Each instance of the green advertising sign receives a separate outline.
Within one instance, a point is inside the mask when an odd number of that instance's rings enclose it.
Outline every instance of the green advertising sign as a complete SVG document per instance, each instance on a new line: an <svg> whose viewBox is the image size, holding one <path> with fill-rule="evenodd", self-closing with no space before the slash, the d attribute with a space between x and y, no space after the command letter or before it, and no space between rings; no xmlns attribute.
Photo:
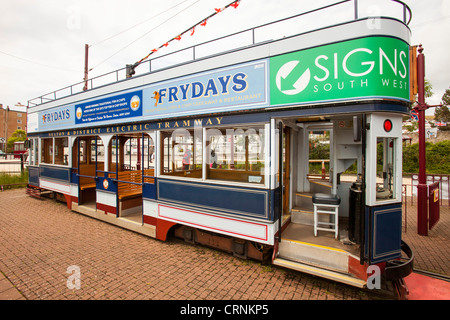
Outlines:
<svg viewBox="0 0 450 320"><path fill-rule="evenodd" d="M299 51L270 58L270 79L271 105L297 104L367 98L384 98L397 99L409 101L409 45L400 40L386 37L367 37Z"/></svg>

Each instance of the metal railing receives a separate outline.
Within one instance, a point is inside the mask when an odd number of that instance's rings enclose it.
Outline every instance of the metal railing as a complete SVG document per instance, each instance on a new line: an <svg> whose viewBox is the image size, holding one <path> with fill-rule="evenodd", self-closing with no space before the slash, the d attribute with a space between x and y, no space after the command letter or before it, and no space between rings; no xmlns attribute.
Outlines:
<svg viewBox="0 0 450 320"><path fill-rule="evenodd" d="M450 174L427 174L426 176L427 184L429 185L438 182L439 184L439 202L442 207L446 201L450 208ZM403 174L406 175L410 175L411 183L412 184L408 185L411 189L410 193L411 197L411 204L413 204L415 195L417 197L417 191L418 179L419 173L413 173L411 174Z"/></svg>
<svg viewBox="0 0 450 320"><path fill-rule="evenodd" d="M371 5L365 1L351 0L344 0L314 9L286 18L278 20L212 40L141 62L138 75L142 75L165 69L211 56L248 47L255 45L321 29L340 24L362 19L388 17L401 21L408 26L412 16L412 12L406 4L398 0L391 0L397 11L395 15L391 12L384 16L377 0ZM43 95L28 101L29 108L75 94L84 92L85 80ZM92 89L117 82L127 80L125 67L87 80L87 90ZM217 50L225 46L227 50ZM146 70L142 68L146 65Z"/></svg>

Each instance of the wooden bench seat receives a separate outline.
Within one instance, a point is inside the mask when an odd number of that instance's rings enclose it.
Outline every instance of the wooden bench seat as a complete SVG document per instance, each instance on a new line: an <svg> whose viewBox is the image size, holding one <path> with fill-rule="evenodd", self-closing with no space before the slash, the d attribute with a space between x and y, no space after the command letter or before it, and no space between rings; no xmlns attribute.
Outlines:
<svg viewBox="0 0 450 320"><path fill-rule="evenodd" d="M118 194L119 200L125 200L123 199L138 197L142 195L142 172L140 169L135 171L123 171L118 173ZM154 169L148 169L144 171L144 176L154 176ZM149 178L145 178L145 182L149 182ZM122 182L119 181L127 181L132 183Z"/></svg>
<svg viewBox="0 0 450 320"><path fill-rule="evenodd" d="M95 177L96 175L95 169L95 165L90 164L92 165L81 165L79 174L83 176L79 176L79 182L80 190L85 190L91 188L95 188L96 186L95 178L85 177L84 176L88 176Z"/></svg>
<svg viewBox="0 0 450 320"><path fill-rule="evenodd" d="M95 183L90 183L80 184L80 190L83 190L91 188L96 188L96 183L94 182Z"/></svg>

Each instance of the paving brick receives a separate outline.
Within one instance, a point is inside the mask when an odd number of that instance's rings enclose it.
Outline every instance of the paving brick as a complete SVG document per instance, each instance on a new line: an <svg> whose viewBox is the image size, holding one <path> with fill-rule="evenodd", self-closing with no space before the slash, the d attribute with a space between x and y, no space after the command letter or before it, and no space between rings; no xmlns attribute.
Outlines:
<svg viewBox="0 0 450 320"><path fill-rule="evenodd" d="M0 278L0 294L6 279L22 299L37 300L43 299L70 300L172 299L179 300L225 299L230 300L272 300L276 299L289 300L345 300L378 299L379 297L345 285L313 277L309 275L265 265L251 260L242 260L226 253L204 247L194 246L175 239L163 242L72 212L63 204L50 200L38 200L27 196L23 189L0 192L0 244L0 270L6 277ZM449 250L450 210L445 206L441 212L441 220L426 238L416 235L416 207L408 202L407 232L403 232L403 238L412 248L416 256L415 266L421 269L439 272L450 276ZM66 287L68 278L67 267L77 265L81 273L81 288L77 290ZM3 291L15 297L7 286Z"/></svg>

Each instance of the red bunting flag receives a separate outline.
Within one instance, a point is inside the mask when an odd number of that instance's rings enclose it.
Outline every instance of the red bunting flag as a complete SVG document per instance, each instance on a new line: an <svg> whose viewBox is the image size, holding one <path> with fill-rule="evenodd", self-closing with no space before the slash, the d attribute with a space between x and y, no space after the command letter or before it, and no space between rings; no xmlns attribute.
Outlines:
<svg viewBox="0 0 450 320"><path fill-rule="evenodd" d="M237 1L233 3L230 5L236 9L239 5L240 1Z"/></svg>
<svg viewBox="0 0 450 320"><path fill-rule="evenodd" d="M189 31L191 32L190 35L193 36L195 32L195 27L199 25L204 26L206 26L207 22L208 19L213 16L225 10L230 6L234 7L236 9L239 5L241 0L237 0L221 8L215 8L215 13L211 14L209 17L198 23L191 28L182 33L175 37L171 40L162 45L161 47L153 49L151 51L147 56L139 61L134 65L138 65L148 58L152 53L156 53L159 49L163 47L167 47L169 45L170 41L176 40L180 41L182 36L183 35Z"/></svg>

